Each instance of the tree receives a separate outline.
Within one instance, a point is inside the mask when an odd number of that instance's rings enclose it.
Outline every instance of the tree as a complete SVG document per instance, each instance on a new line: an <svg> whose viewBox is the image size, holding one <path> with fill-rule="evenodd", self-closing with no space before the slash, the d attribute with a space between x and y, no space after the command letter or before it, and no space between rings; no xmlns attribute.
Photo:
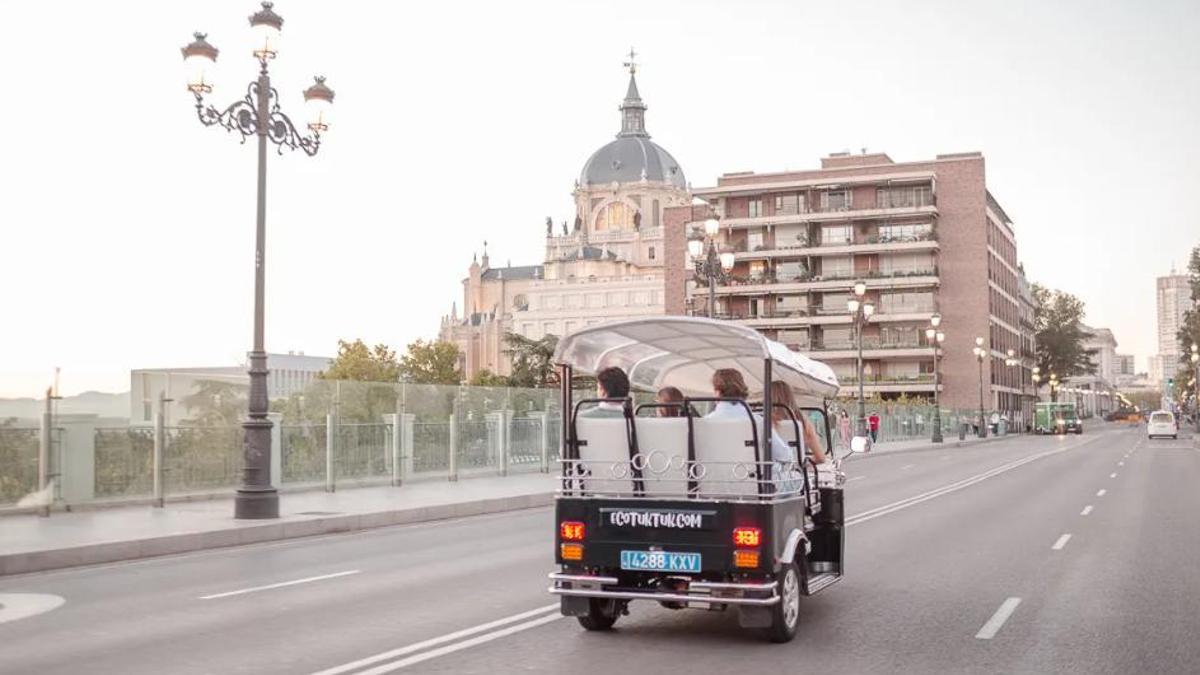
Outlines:
<svg viewBox="0 0 1200 675"><path fill-rule="evenodd" d="M544 387L555 382L553 355L558 343L558 336L548 334L537 341L513 332L507 332L504 337L506 352L512 357L512 375L509 380L514 387Z"/></svg>
<svg viewBox="0 0 1200 675"><path fill-rule="evenodd" d="M1189 387L1189 383L1200 374L1200 370L1190 361L1192 345L1200 343L1200 244L1191 251L1188 266L1189 286L1192 305L1184 314L1183 322L1176 334L1180 349L1180 358L1175 376L1175 394L1178 400L1186 400L1190 388L1194 394L1195 386ZM1200 407L1200 400L1196 403Z"/></svg>
<svg viewBox="0 0 1200 675"><path fill-rule="evenodd" d="M182 425L220 427L237 425L247 408L247 389L245 385L218 380L196 380L192 387L193 391L179 400L190 416L182 421Z"/></svg>
<svg viewBox="0 0 1200 675"><path fill-rule="evenodd" d="M459 368L459 359L460 353L457 345L451 342L418 340L408 345L406 354L401 357L399 364L400 375L405 381L417 384L461 384L462 374Z"/></svg>
<svg viewBox="0 0 1200 675"><path fill-rule="evenodd" d="M1092 335L1083 327L1082 320L1085 314L1084 302L1068 292L1049 289L1039 284L1033 284L1032 291L1034 302L1034 321L1037 350L1036 361L1044 379L1052 373L1056 374L1060 381L1073 376L1093 373L1096 366L1092 360L1097 350L1086 348L1084 343ZM1055 391L1051 391L1052 399L1056 398Z"/></svg>
<svg viewBox="0 0 1200 675"><path fill-rule="evenodd" d="M471 379L469 384L473 386L492 387L505 387L509 386L509 378L504 376L498 375L485 368L479 370Z"/></svg>
<svg viewBox="0 0 1200 675"><path fill-rule="evenodd" d="M374 382L397 382L400 374L400 365L394 351L384 344L378 344L369 349L361 339L357 339L352 342L338 340L338 354L331 366L319 376L323 379Z"/></svg>

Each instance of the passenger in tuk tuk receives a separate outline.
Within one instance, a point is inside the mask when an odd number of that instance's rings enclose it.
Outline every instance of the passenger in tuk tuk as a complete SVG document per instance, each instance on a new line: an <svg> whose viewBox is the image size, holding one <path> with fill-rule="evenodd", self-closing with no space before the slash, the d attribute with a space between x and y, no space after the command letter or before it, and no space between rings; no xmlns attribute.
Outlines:
<svg viewBox="0 0 1200 675"><path fill-rule="evenodd" d="M800 424L806 454L812 457L813 463L820 464L825 462L826 458L819 435L805 413L797 407L792 389L788 384L780 380L776 380L771 383L771 395L773 406L772 417L773 425L777 433L781 433L785 425L791 424L791 418L784 410L774 406L782 405L794 415Z"/></svg>
<svg viewBox="0 0 1200 675"><path fill-rule="evenodd" d="M720 369L713 372L712 383L716 396L721 398L745 400L749 394L749 389L740 371L733 369ZM705 418L710 419L728 418L733 419L747 419L747 408L730 401L719 401ZM771 450L774 461L782 463L793 463L797 461L796 455L788 444L782 440L778 432L773 430L771 436ZM756 413L752 418L756 425L761 425L761 420Z"/></svg>
<svg viewBox="0 0 1200 675"><path fill-rule="evenodd" d="M660 417L680 417L684 416L684 396L681 390L673 386L662 387L657 393L655 402L661 405L656 409L656 414Z"/></svg>
<svg viewBox="0 0 1200 675"><path fill-rule="evenodd" d="M597 383L597 398L614 399L629 397L630 384L626 374L620 367L610 367L602 370L596 375ZM598 418L622 418L625 414L623 404L615 401L603 401L594 407L579 412L579 416Z"/></svg>

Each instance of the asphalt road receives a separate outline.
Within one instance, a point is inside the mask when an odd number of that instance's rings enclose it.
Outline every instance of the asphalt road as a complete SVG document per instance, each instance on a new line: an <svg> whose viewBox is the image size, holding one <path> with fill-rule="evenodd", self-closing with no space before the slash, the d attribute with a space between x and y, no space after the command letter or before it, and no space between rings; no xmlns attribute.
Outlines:
<svg viewBox="0 0 1200 675"><path fill-rule="evenodd" d="M573 619L561 618L546 589L551 563L552 512L542 509L0 579L0 673L369 673L396 672L481 673L560 673L789 672L807 670L825 673L1200 673L1200 454L1188 439L1146 441L1140 432L1093 427L1083 437L1039 438L864 458L847 464L848 568L846 580L803 602L800 635L789 645L771 645L738 628L733 614L668 610L636 602L611 633L585 633ZM20 606L56 602L43 596L60 596L62 606L21 617Z"/></svg>

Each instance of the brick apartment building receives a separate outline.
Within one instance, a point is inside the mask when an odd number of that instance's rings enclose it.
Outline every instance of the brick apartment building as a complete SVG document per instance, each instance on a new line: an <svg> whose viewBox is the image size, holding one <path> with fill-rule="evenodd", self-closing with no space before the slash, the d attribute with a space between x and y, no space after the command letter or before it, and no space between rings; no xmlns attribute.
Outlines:
<svg viewBox="0 0 1200 675"><path fill-rule="evenodd" d="M751 172L724 174L715 187L693 189L694 196L707 203L670 208L664 213L665 299L667 314L706 314L708 288L692 272L685 241L695 222L715 214L721 219L720 243L735 250L735 264L728 281L717 286L715 314L752 326L794 349L828 362L840 376L846 396L856 390L855 347L847 304L856 280L863 280L877 311L864 330L864 383L866 392L892 399L901 395L933 396L933 353L924 334L932 315L939 312L946 337L942 360L942 402L945 407L971 408L979 406L980 370L973 351L976 337L983 337L990 355L983 363L984 405L1024 421L1031 410L1032 326L1027 285L1019 268L1013 224L986 187L984 157L978 153L938 155L935 160L897 163L883 153L854 155L841 152L822 159L820 170L760 174ZM1012 349L1022 365L1006 366L1007 351Z"/></svg>

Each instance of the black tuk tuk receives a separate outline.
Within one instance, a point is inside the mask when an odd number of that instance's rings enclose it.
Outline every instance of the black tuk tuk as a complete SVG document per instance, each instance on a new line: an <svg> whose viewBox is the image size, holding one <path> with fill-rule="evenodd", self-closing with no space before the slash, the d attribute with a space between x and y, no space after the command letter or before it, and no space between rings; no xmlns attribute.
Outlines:
<svg viewBox="0 0 1200 675"><path fill-rule="evenodd" d="M844 557L844 509L840 458L817 465L807 456L800 414L812 421L827 450L833 450L825 400L838 393L837 378L828 366L791 351L745 326L693 317L657 317L602 324L563 337L556 351L563 409L561 475L556 497L556 570L549 592L560 596L563 615L575 616L588 631L610 629L633 600L650 600L670 609L736 610L742 627L763 629L772 642L790 642L798 628L801 596L814 594L842 579ZM658 414L663 404L634 404L633 398L572 400L572 375L590 375L612 366L621 367L635 390L654 392L666 385L676 386L686 396L670 417ZM714 371L727 368L740 370L749 388L751 401L714 398L711 383ZM781 379L791 388L801 411L793 411L772 401L769 383ZM696 411L723 400L746 414L702 416ZM589 407L602 403L620 414L588 415ZM781 430L763 410L785 412ZM780 440L790 451L780 458Z"/></svg>

